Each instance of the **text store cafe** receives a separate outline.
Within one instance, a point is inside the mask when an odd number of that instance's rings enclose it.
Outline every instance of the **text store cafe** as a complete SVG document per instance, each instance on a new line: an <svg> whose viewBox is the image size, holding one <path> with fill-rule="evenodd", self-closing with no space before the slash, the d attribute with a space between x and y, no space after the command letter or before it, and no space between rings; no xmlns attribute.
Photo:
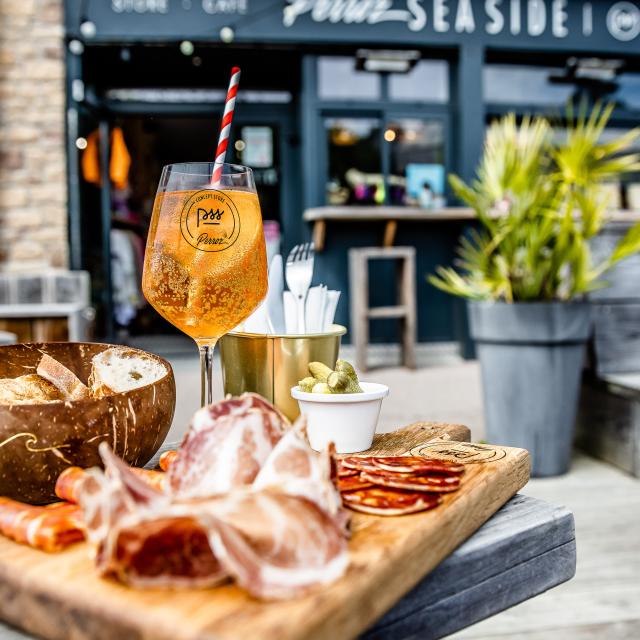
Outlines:
<svg viewBox="0 0 640 640"><path fill-rule="evenodd" d="M305 210L324 206L349 212L365 206L380 209L380 221L327 223L324 249L317 261L317 280L347 293L347 248L381 243L386 206L433 209L433 221L400 223L395 244L417 246L419 341L453 341L464 332L459 304L430 287L423 276L440 264L452 262L456 239L470 222L457 218L445 176L450 172L472 177L488 121L508 111L549 113L562 128L563 105L574 96L616 101L617 106L611 126L617 133L640 122L640 5L631 1L506 0L66 0L71 257L75 268L88 268L104 291L102 313L107 329L151 333L169 330L143 303L123 308L108 257L127 238L142 250L161 166L168 163L211 159L230 67L238 64L243 72L228 160L254 167L263 211L270 242L280 241L283 252L311 234L312 226L302 218ZM619 184L616 195L620 208L640 208L636 190ZM385 280L393 275L380 271L371 292L371 304L385 303ZM385 340L386 325L373 326L372 340ZM348 304L341 303L337 320L348 324Z"/></svg>

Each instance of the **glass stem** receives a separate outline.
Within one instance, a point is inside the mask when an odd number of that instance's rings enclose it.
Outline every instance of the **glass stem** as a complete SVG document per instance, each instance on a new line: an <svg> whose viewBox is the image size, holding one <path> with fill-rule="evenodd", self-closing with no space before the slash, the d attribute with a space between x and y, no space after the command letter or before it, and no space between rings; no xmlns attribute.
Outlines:
<svg viewBox="0 0 640 640"><path fill-rule="evenodd" d="M215 342L204 344L198 344L200 357L201 379L201 407L213 403L213 358Z"/></svg>

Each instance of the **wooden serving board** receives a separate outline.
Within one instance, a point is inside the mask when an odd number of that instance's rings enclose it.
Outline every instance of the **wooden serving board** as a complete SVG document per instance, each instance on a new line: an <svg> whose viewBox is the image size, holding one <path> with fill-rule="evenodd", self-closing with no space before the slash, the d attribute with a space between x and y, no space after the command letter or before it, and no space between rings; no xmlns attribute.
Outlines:
<svg viewBox="0 0 640 640"><path fill-rule="evenodd" d="M441 506L428 512L399 517L380 517L354 513L352 538L350 542L350 566L345 576L330 586L321 587L301 598L279 602L257 601L232 584L204 590L173 591L159 590L137 591L97 576L86 545L82 544L58 554L47 554L0 538L0 617L30 632L50 639L99 640L105 639L228 640L232 638L255 638L280 640L353 638L366 629L500 508L529 479L529 457L525 450L456 441L469 439L466 427L419 423L377 438L371 452L393 454L409 452L465 462L466 471L460 491L446 495Z"/></svg>

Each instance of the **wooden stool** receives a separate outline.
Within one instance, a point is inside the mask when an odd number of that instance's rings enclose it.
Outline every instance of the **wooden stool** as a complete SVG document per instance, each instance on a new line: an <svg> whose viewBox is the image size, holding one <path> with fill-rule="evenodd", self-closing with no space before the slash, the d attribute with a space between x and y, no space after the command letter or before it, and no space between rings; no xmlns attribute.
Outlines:
<svg viewBox="0 0 640 640"><path fill-rule="evenodd" d="M415 368L416 316L416 288L415 247L368 247L349 250L350 311L351 321L351 329L356 350L356 363L358 368L364 372L367 368L366 352L369 336L369 319L396 318L403 320L402 341L403 363L406 367ZM393 259L399 261L397 284L399 291L399 301L398 305L370 308L368 301L369 280L368 269L368 261L373 259Z"/></svg>

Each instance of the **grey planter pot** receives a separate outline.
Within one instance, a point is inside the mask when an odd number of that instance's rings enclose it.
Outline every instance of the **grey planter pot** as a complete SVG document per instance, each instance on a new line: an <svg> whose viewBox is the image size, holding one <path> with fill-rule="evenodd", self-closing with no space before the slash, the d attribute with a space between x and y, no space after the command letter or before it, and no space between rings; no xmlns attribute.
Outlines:
<svg viewBox="0 0 640 640"><path fill-rule="evenodd" d="M493 303L485 302L468 302L468 308L471 334L476 344L481 367L488 439L492 443L524 448L531 452L533 476L551 476L566 473L570 464L578 399L586 342L590 334L590 306L588 302Z"/></svg>

